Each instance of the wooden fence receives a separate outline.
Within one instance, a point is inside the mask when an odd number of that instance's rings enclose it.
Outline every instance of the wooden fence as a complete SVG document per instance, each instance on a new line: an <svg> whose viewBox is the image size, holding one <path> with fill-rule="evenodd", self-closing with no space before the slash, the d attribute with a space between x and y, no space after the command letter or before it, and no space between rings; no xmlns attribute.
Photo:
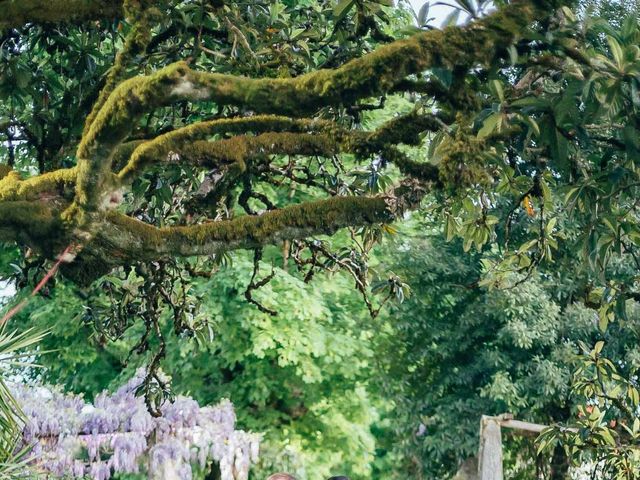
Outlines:
<svg viewBox="0 0 640 480"><path fill-rule="evenodd" d="M515 420L511 414L503 414L498 416L482 416L480 427L480 441L478 461L478 480L504 480L503 471L502 440L501 429L504 428L514 429L521 432L538 434L548 426Z"/></svg>

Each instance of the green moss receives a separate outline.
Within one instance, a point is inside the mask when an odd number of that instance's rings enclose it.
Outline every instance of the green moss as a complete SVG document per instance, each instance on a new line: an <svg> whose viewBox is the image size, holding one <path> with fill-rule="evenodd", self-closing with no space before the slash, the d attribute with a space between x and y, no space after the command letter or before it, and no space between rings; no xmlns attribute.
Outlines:
<svg viewBox="0 0 640 480"><path fill-rule="evenodd" d="M425 32L384 46L335 70L321 70L294 78L268 79L251 79L226 75L192 72L188 75L194 84L203 86L208 90L210 97L220 104L248 105L256 112L275 112L298 116L314 111L323 106L330 105L348 104L358 99L381 94L389 90L409 75L421 72L430 67L455 68L489 64L511 44L522 35L529 23L551 13L524 2L518 2L509 5L483 19L463 28L457 27Z"/></svg>
<svg viewBox="0 0 640 480"><path fill-rule="evenodd" d="M36 200L43 196L59 196L71 192L75 184L77 172L75 168L58 170L22 180L17 172L12 171L6 176L0 180L0 201Z"/></svg>
<svg viewBox="0 0 640 480"><path fill-rule="evenodd" d="M401 143L412 145L420 145L422 142L421 134L427 131L438 132L449 118L444 118L428 113L421 113L416 110L406 115L400 116L388 121L367 138L368 144L374 146L378 149L385 145L394 145Z"/></svg>
<svg viewBox="0 0 640 480"><path fill-rule="evenodd" d="M157 72L153 75L136 77L123 82L114 90L100 110L84 135L78 149L77 154L79 158L89 158L103 145L112 147L122 141L140 115L155 108L165 105L171 101L169 93L171 88L177 81L188 73L189 69L185 62L178 62Z"/></svg>
<svg viewBox="0 0 640 480"><path fill-rule="evenodd" d="M28 23L65 23L105 18L115 18L121 16L123 12L123 0L45 0L2 0L0 4L2 15L0 19L0 29L9 28L16 28Z"/></svg>
<svg viewBox="0 0 640 480"><path fill-rule="evenodd" d="M136 140L132 141L126 142L118 146L114 151L112 160L113 170L118 171L125 167L129 161L133 153L138 147L147 142L148 141L142 140Z"/></svg>
<svg viewBox="0 0 640 480"><path fill-rule="evenodd" d="M13 200L16 195L21 182L21 178L18 172L9 169L0 181L0 199L9 199Z"/></svg>
<svg viewBox="0 0 640 480"><path fill-rule="evenodd" d="M320 233L331 233L337 229L348 225L389 221L393 218L384 199L380 198L343 197L300 204L275 211L259 216L245 216L226 222L217 222L190 227L183 227L164 231L171 236L201 245L213 239L218 239L224 242L246 242L260 244L268 242L271 238L282 232L286 236L286 230L314 231Z"/></svg>
<svg viewBox="0 0 640 480"><path fill-rule="evenodd" d="M134 150L128 163L118 174L121 180L126 183L130 182L150 164L165 159L170 152L184 152L187 156L191 155L204 160L208 153L203 151L199 152L195 151L208 148L201 144L191 149L190 145L218 134L224 134L276 132L293 132L322 131L328 129L331 124L328 122L299 119L270 115L258 115L251 117L221 119L194 124L159 136L154 139L144 143ZM246 155L238 155L238 149L247 147L239 142L234 145L230 144L226 145L230 150L228 156L219 151L217 158L225 158L234 161ZM217 147L214 146L209 154L213 155Z"/></svg>
<svg viewBox="0 0 640 480"><path fill-rule="evenodd" d="M171 101L168 93L188 69L185 63L179 62L148 77L136 77L121 83L108 98L83 136L77 151L78 165L78 179L76 195L76 203L82 208L88 211L99 210L101 193L106 191L108 187L106 183L110 176L112 163L116 147L124 140L139 117L145 112L161 106Z"/></svg>
<svg viewBox="0 0 640 480"><path fill-rule="evenodd" d="M59 247L58 242L64 239L60 233L58 217L53 209L43 203L28 201L11 201L7 202L0 202L0 240L9 241L19 241L47 255L53 255L53 250Z"/></svg>
<svg viewBox="0 0 640 480"><path fill-rule="evenodd" d="M91 125L113 91L126 72L127 64L132 61L134 57L145 50L151 39L151 29L154 23L160 20L161 14L158 8L145 4L149 3L136 0L125 0L124 9L127 20L133 24L131 30L127 35L123 48L117 54L114 64L108 72L105 85L86 120L83 135L88 133Z"/></svg>
<svg viewBox="0 0 640 480"><path fill-rule="evenodd" d="M160 258L166 255L191 255L213 253L222 249L251 248L285 238L296 238L312 234L331 233L342 227L393 221L396 213L390 207L387 199L380 197L337 197L329 199L300 204L273 211L260 216L243 216L236 219L184 227L157 228L111 211L108 215L108 220L115 228L107 231L104 235L114 231L127 238L133 248L126 254L139 258Z"/></svg>
<svg viewBox="0 0 640 480"><path fill-rule="evenodd" d="M459 127L455 136L444 140L438 148L441 158L439 167L440 179L444 185L450 187L455 190L476 185L488 185L491 181L491 177L487 169L486 156L487 147L484 141L478 139L472 134Z"/></svg>

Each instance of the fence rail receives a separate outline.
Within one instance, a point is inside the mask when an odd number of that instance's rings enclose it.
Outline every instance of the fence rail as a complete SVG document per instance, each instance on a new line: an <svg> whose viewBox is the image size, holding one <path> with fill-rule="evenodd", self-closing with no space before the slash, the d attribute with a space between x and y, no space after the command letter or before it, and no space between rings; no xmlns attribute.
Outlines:
<svg viewBox="0 0 640 480"><path fill-rule="evenodd" d="M548 426L539 424L515 420L511 414L504 414L497 416L482 416L480 426L480 441L478 461L478 480L504 480L503 469L502 440L501 431L502 427L516 430L519 434L538 434L544 430Z"/></svg>

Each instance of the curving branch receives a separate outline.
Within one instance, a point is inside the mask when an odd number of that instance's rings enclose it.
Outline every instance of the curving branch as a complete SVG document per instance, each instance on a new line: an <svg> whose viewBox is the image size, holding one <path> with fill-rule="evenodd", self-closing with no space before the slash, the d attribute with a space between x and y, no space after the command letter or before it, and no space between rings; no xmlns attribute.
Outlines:
<svg viewBox="0 0 640 480"><path fill-rule="evenodd" d="M329 235L346 226L360 226L392 222L410 208L415 208L426 192L423 186L408 184L385 196L371 197L337 197L294 205L255 216L247 215L230 220L205 223L196 225L159 228L114 211L109 212L97 227L95 237L86 246L75 262L65 267L66 274L81 283L87 283L115 267L139 261L153 261L174 257L213 255L223 252L241 249L253 249L283 241L324 234Z"/></svg>
<svg viewBox="0 0 640 480"><path fill-rule="evenodd" d="M5 202L0 202L0 241L7 242L19 242L26 245L44 245L51 244L51 236L55 234L59 223L57 211L44 203L28 201L9 201ZM50 254L52 250L48 249L44 254Z"/></svg>
<svg viewBox="0 0 640 480"><path fill-rule="evenodd" d="M292 239L321 234L331 234L342 227L392 222L398 213L398 199L390 197L338 197L299 204L268 212L262 215L244 215L232 220L220 221L188 226L158 228L124 215L113 213L107 215L108 228L102 230L98 237L107 239L115 245L121 245L123 254L142 260L154 260L169 255L182 256L208 255L231 250L256 248L264 245L277 243L285 239ZM114 235L113 230L119 231Z"/></svg>
<svg viewBox="0 0 640 480"><path fill-rule="evenodd" d="M172 152L176 153L185 150L188 146L218 134L241 134L273 132L273 133L282 132L297 133L319 131L325 130L331 126L330 122L318 120L296 119L272 115L259 115L250 117L226 118L193 124L161 135L152 140L138 144L133 150L127 163L118 174L119 179L124 183L129 183L149 165L153 163L162 162ZM233 150L229 150L229 155L234 155Z"/></svg>
<svg viewBox="0 0 640 480"><path fill-rule="evenodd" d="M419 145L422 140L419 135L426 131L437 131L448 126L436 115L413 112L389 121L373 132L363 132L344 129L331 122L264 115L229 119L222 119L194 124L159 136L150 141L139 144L132 150L128 164L117 174L121 183L130 183L149 165L177 158L182 162L210 167L215 167L236 162L244 171L246 162L254 157L272 154L333 156L339 153L354 153L365 157L389 149L388 145L406 144ZM213 134L242 133L229 138L209 141L203 140ZM390 154L388 160L393 161L399 156ZM406 159L399 159L400 163L406 164ZM248 135L251 131L258 135Z"/></svg>
<svg viewBox="0 0 640 480"><path fill-rule="evenodd" d="M0 18L0 29L17 28L30 23L72 23L100 19L111 19L122 17L124 0L0 0L0 10L3 14Z"/></svg>
<svg viewBox="0 0 640 480"><path fill-rule="evenodd" d="M208 99L222 105L245 106L256 112L272 112L295 116L310 114L325 106L349 105L358 100L383 94L410 75L420 73L429 68L467 69L479 65L488 65L499 56L505 53L507 48L522 36L530 23L546 12L542 10L549 4L519 1L505 7L482 19L463 27L451 27L444 30L430 30L386 45L365 56L353 60L334 70L320 70L294 78L276 79L265 78L257 79L220 74L201 72L185 69L177 90L188 100Z"/></svg>
<svg viewBox="0 0 640 480"><path fill-rule="evenodd" d="M76 182L77 172L76 168L63 169L22 180L17 172L11 171L5 176L0 178L0 201L14 201L37 200L40 195L52 196L57 192L61 194L64 190L75 186Z"/></svg>

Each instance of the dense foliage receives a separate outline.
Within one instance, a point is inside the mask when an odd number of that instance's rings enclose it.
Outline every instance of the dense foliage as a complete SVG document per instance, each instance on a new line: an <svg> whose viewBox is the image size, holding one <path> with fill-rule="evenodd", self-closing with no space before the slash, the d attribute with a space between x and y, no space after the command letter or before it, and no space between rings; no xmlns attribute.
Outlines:
<svg viewBox="0 0 640 480"><path fill-rule="evenodd" d="M232 398L241 428L265 433L259 467L255 472L292 471L304 478L305 471L328 477L335 470L367 477L375 443L368 427L376 418L373 400L365 386L371 370L373 325L367 326L366 308L345 277L332 277L309 286L283 271L259 294L269 306L278 305L279 315L273 317L258 310L240 295L252 273L252 262L248 259L238 259L211 278L193 284L194 295L203 297L199 313L209 319L213 336L200 343L171 337L172 317L166 314L162 320L167 337L164 369L171 374L171 387L176 392L188 394L202 404L216 403L222 398ZM32 302L19 319L39 329L48 328L52 330L40 345L44 350L66 345L54 355L44 355L41 361L47 365L46 372L34 371L37 376L46 375L46 379L92 397L105 388L115 389L133 375L138 367L147 365L151 355L130 355L131 349L137 342L144 326L134 326L116 342L111 341L96 329L95 319L107 315L111 306L108 295L89 295L68 284L58 283L49 297ZM131 274L123 286L135 285L140 279Z"/></svg>
<svg viewBox="0 0 640 480"><path fill-rule="evenodd" d="M600 331L597 312L576 297L582 281L574 272L575 253L567 250L558 255L556 264L539 271L517 288L485 290L473 287L482 278L484 255L474 253L464 255L462 242L445 243L440 233L427 223L419 232L409 230L384 258L397 274L411 279L412 294L401 306L392 309L385 321L386 335L376 337L376 350L381 352L380 366L385 382L378 387L382 396L394 399L394 405L379 423L378 440L383 456L377 463L382 478L394 478L383 458L390 457L391 465L404 462L399 472L411 471L415 478L434 478L454 472L462 461L477 454L480 416L511 412L518 418L543 424L570 423L585 398L573 396L572 379L582 360L579 354L585 346L606 338L610 356L624 362L626 371L631 372L637 368L637 309L630 303L627 319L609 326L605 334ZM534 439L510 435L505 431L505 455L509 478L550 478L564 478L569 464L561 449L539 457ZM580 465L581 457L576 456L575 463Z"/></svg>

